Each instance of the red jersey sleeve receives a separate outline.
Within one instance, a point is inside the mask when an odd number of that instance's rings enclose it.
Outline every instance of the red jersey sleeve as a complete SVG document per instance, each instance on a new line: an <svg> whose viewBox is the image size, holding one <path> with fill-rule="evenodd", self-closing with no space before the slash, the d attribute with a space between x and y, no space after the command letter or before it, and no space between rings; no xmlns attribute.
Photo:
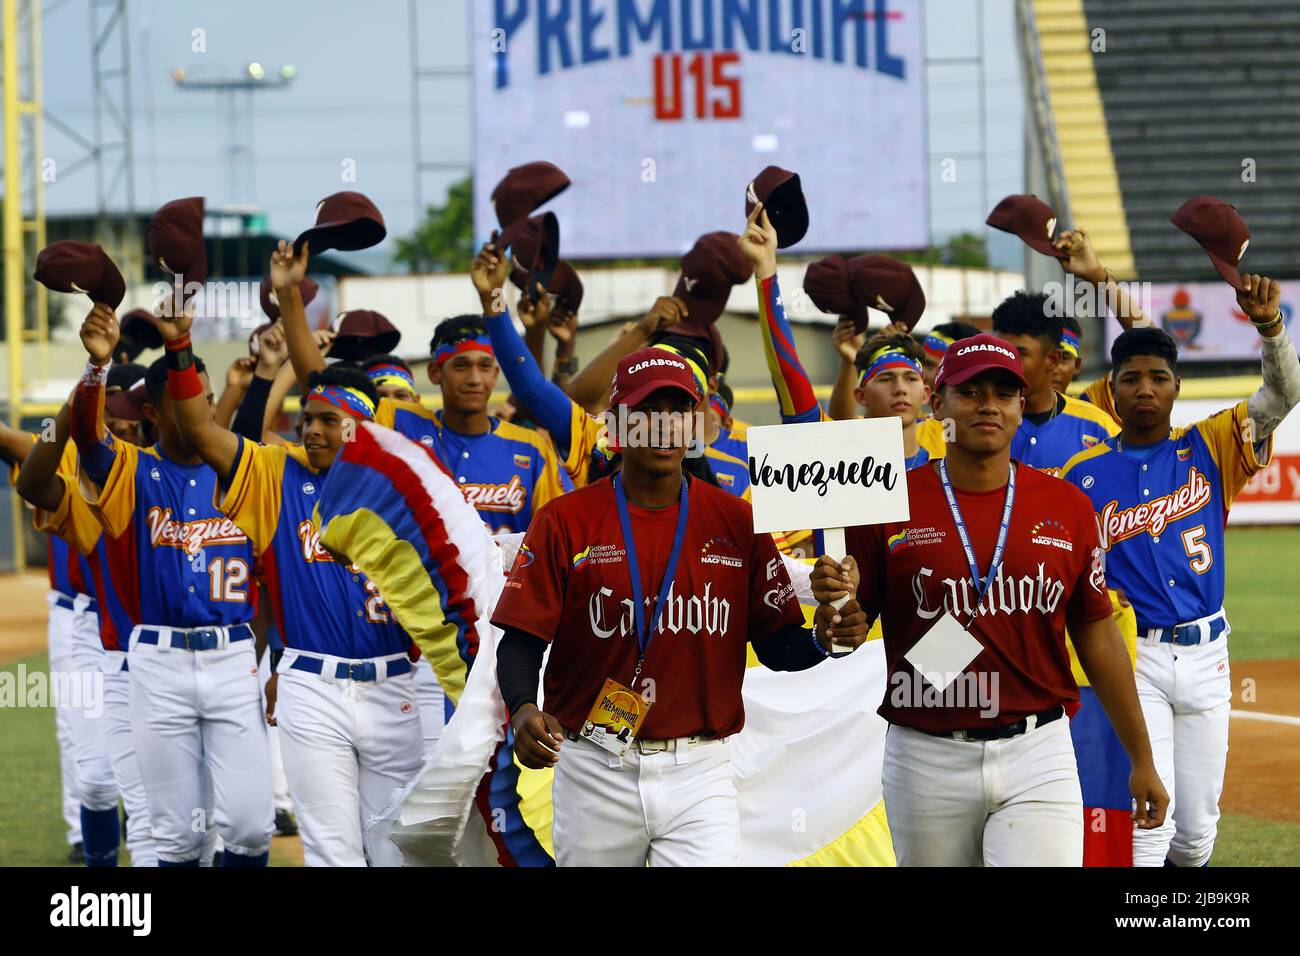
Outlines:
<svg viewBox="0 0 1300 956"><path fill-rule="evenodd" d="M803 614L783 560L770 534L753 534L751 524L750 535L753 542L750 558L749 584L748 638L751 642L760 641L770 634L789 626L803 624Z"/></svg>
<svg viewBox="0 0 1300 956"><path fill-rule="evenodd" d="M872 525L847 528L845 532L846 552L855 558L861 577L857 594L857 601L867 616L869 622L874 622L881 614L885 600L885 562L884 529L890 526Z"/></svg>
<svg viewBox="0 0 1300 956"><path fill-rule="evenodd" d="M1111 616L1113 610L1105 578L1105 555L1100 546L1097 527L1090 502L1077 488L1070 486L1069 504L1074 515L1080 567L1066 610L1067 627L1072 628Z"/></svg>
<svg viewBox="0 0 1300 956"><path fill-rule="evenodd" d="M561 522L556 520L556 507L547 505L538 512L524 538L492 616L492 623L501 628L512 627L536 636L547 642L552 641L562 620L570 557L567 552L567 539Z"/></svg>

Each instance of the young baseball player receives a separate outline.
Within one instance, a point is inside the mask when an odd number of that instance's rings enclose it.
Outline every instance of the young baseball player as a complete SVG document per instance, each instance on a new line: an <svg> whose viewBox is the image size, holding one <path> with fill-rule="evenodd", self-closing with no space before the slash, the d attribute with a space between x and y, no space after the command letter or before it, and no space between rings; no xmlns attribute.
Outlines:
<svg viewBox="0 0 1300 956"><path fill-rule="evenodd" d="M1046 294L1018 291L995 308L992 318L993 333L1014 348L1020 357L1027 386L1024 415L1012 441L1011 456L1027 465L1055 474L1069 458L1116 433L1117 427L1107 415L1091 404L1074 399L1055 390L1052 379L1062 360L1061 344L1063 325L1060 317L1052 314Z"/></svg>
<svg viewBox="0 0 1300 956"><path fill-rule="evenodd" d="M678 356L651 347L621 360L611 387L611 406L622 412L672 421L643 444L629 434L612 436L621 451L622 471L548 504L529 530L492 619L505 632L498 651L498 677L514 730L516 758L527 768L555 766L553 838L558 865L729 865L739 856L739 817L727 740L744 725L741 689L748 641L766 667L781 670L806 669L826 659L832 632L836 641L855 646L866 637L865 620L856 605L819 609L815 633L804 626L791 584L769 535L755 535L748 504L683 472L692 415L704 395L689 365ZM548 643L551 650L544 677L544 711L537 704L538 673Z"/></svg>
<svg viewBox="0 0 1300 956"><path fill-rule="evenodd" d="M409 365L398 356L385 354L371 357L362 362L361 367L374 384L380 397L391 399L398 402L419 403L420 399L416 387L414 375Z"/></svg>
<svg viewBox="0 0 1300 956"><path fill-rule="evenodd" d="M133 627L107 568L122 560L76 487L77 464L75 446L68 441L68 406L56 417L53 440L36 442L17 478L18 493L36 508L35 524L75 555L89 596L77 599L77 606L87 610L73 618L73 668L81 675L95 675L102 692L102 714L76 713L73 731L76 742L87 866L113 866L117 864L119 836L118 807L119 794L127 813L126 842L133 866L156 866L158 861L151 831L149 808L137 761L131 724L125 638Z"/></svg>
<svg viewBox="0 0 1300 956"><path fill-rule="evenodd" d="M107 571L133 625L128 643L130 703L137 759L149 804L151 826L161 866L197 866L206 832L213 823L224 843L223 866L265 866L273 817L268 751L250 622L255 609L250 578L255 557L246 535L214 507L217 476L181 437L167 390L168 376L188 372L212 403L207 379L189 349L173 349L149 368L145 411L160 437L156 446L142 450L104 433L101 424L104 376L119 335L116 317L107 308L94 310L80 330L90 360L71 402L70 428L78 449L80 488L111 542ZM215 820L205 819L204 772L210 772Z"/></svg>
<svg viewBox="0 0 1300 956"><path fill-rule="evenodd" d="M1215 840L1228 743L1231 693L1227 638L1231 629L1223 608L1225 577L1225 527L1228 510L1247 480L1270 462L1273 430L1300 400L1300 364L1280 317L1280 286L1264 276L1242 275L1248 289L1238 293L1238 303L1261 335L1263 384L1252 397L1186 428L1171 428L1170 417L1180 389L1176 344L1162 329L1132 328L1116 338L1111 353L1115 400L1124 426L1122 432L1068 461L1061 475L1091 499L1111 585L1121 589L1136 611L1138 624L1137 686L1161 779L1173 796L1170 818L1161 829L1134 831L1134 865L1203 866L1209 861Z"/></svg>
<svg viewBox="0 0 1300 956"><path fill-rule="evenodd" d="M912 521L849 529L844 563L822 556L813 574L814 593L820 602L855 594L869 618L881 617L888 671L886 695L879 712L889 722L882 782L889 827L899 865L1081 865L1083 856L1082 793L1067 719L1079 701L1063 636L1068 625L1078 656L1134 764L1130 783L1138 827L1160 826L1168 798L1154 767L1126 650L1113 622L1096 531L1087 500L1059 480L1011 460L1011 443L1023 411L1026 384L1016 352L994 336L979 335L951 345L936 376L935 414L952 421L955 437L944 459L907 472Z"/></svg>
<svg viewBox="0 0 1300 956"><path fill-rule="evenodd" d="M1082 329L1077 319L1068 315L1062 318L1063 327L1060 345L1062 357L1052 377L1053 388L1059 393L1066 394L1075 377L1081 372L1083 363L1081 358L1082 336Z"/></svg>
<svg viewBox="0 0 1300 956"><path fill-rule="evenodd" d="M260 446L215 424L205 410L198 373L183 368L168 378L168 389L182 438L218 476L217 505L247 534L264 569L275 621L286 647L267 688L268 716L280 728L285 769L296 806L307 864L317 866L362 866L367 863L363 845L365 825L423 765L422 732L411 673L411 640L390 615L375 587L357 568L340 565L319 546L319 530L311 520L318 494L340 445L356 422L372 420L379 395L367 375L355 366L338 365L312 375L303 404L303 445ZM169 353L188 348L189 318L161 322ZM270 268L278 291L293 260L276 254Z"/></svg>
<svg viewBox="0 0 1300 956"><path fill-rule="evenodd" d="M500 370L481 316L462 316L439 323L431 343L430 380L442 390L443 408L434 412L416 403L381 399L374 420L432 449L451 471L466 497L494 533L523 532L537 509L565 491L558 457L548 437L490 416L488 404ZM293 365L305 394L309 373L325 369L325 363L308 330L300 293L295 291L305 272L310 248L305 242L293 258L293 270L285 272L286 288L276 290Z"/></svg>

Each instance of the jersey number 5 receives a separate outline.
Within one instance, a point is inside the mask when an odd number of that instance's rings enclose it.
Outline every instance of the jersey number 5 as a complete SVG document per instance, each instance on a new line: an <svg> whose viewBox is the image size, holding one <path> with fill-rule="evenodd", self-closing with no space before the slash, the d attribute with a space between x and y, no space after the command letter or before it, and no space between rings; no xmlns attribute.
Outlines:
<svg viewBox="0 0 1300 956"><path fill-rule="evenodd" d="M246 562L237 558L225 559L216 557L208 565L208 572L210 580L210 599L215 602L240 603L247 603L247 592L239 588L248 581L249 569Z"/></svg>
<svg viewBox="0 0 1300 956"><path fill-rule="evenodd" d="M1206 525L1199 525L1182 532L1181 536L1185 551L1190 561L1190 568L1198 574L1204 574L1210 569L1213 563L1213 556L1210 548L1203 539L1206 533Z"/></svg>

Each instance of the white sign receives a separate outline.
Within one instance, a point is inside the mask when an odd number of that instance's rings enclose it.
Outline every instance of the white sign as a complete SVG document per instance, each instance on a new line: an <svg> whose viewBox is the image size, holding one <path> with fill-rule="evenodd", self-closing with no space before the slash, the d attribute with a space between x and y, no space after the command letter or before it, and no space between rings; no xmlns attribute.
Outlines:
<svg viewBox="0 0 1300 956"><path fill-rule="evenodd" d="M482 243L498 225L489 195L508 169L538 159L555 163L571 177L572 187L546 207L562 220L562 254L567 257L680 256L704 233L725 229L738 233L743 222L745 185L771 163L800 173L811 223L799 252L915 248L928 243L924 126L922 13L918 0L477 0L471 6L474 139L475 234Z"/></svg>
<svg viewBox="0 0 1300 956"><path fill-rule="evenodd" d="M896 417L750 427L747 434L750 460L752 505L755 532L837 528L908 520L910 516L901 423Z"/></svg>

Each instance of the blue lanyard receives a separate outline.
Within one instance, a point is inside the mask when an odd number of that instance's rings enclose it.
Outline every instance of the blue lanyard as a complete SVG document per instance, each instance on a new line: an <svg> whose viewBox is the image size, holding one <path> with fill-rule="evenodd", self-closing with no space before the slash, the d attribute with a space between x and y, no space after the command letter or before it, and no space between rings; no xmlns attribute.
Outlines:
<svg viewBox="0 0 1300 956"><path fill-rule="evenodd" d="M642 661L648 645L659 622L668 593L672 586L681 555L687 523L689 504L686 478L682 480L679 510L672 546L649 626L646 626L644 600L635 543L625 490L620 474L613 479L628 568L630 572L639 655ZM641 667L639 659L637 667L638 675Z"/></svg>
<svg viewBox="0 0 1300 956"><path fill-rule="evenodd" d="M977 608L995 578L1002 560L1010 523L1015 495L1015 464L1010 465L1004 505L996 545L987 576L982 583L975 554L947 471L945 459L939 459L939 473L942 486L962 545L969 564L972 582L977 590L974 604Z"/></svg>

